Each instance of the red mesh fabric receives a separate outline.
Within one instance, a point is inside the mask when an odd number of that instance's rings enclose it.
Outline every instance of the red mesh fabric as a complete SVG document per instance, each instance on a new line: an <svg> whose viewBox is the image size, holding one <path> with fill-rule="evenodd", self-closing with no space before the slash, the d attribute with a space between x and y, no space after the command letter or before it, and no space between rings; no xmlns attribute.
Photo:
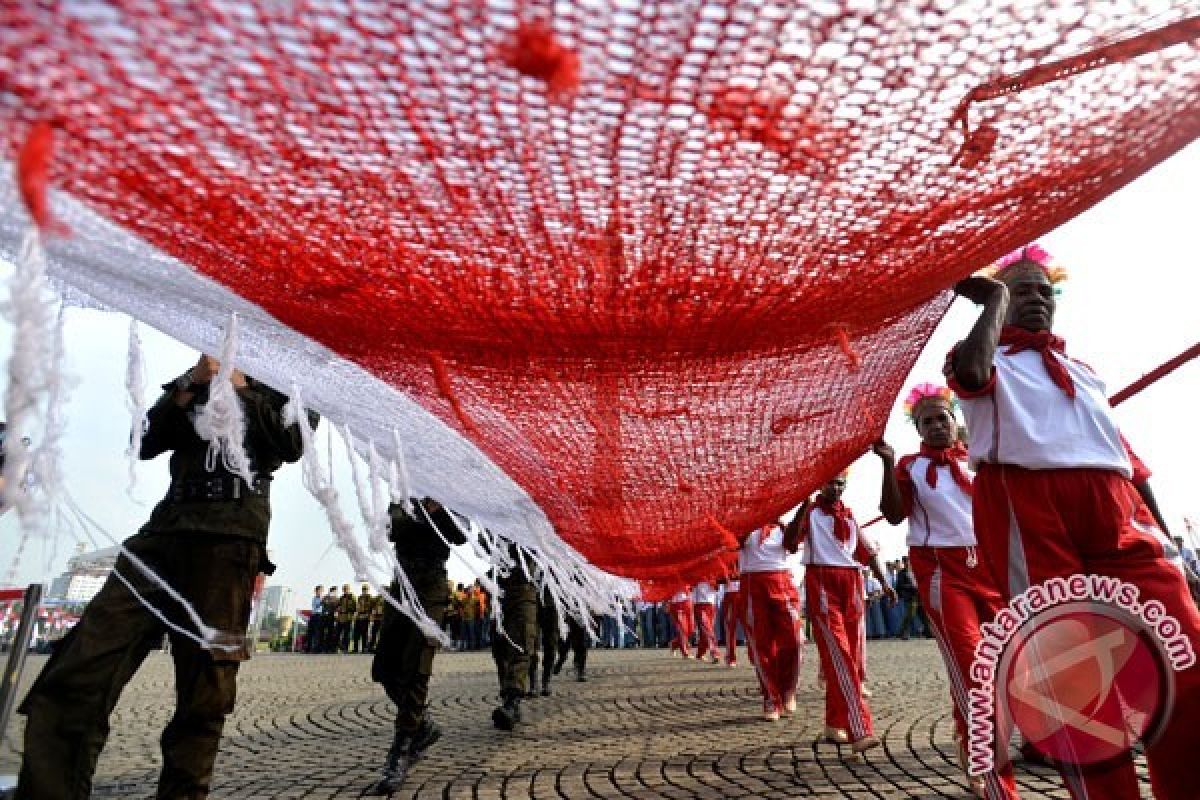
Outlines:
<svg viewBox="0 0 1200 800"><path fill-rule="evenodd" d="M1191 7L1159 12L1160 4L879 2L506 2L9 2L0 3L0 111L10 160L38 121L58 127L48 181L404 391L471 439L534 496L564 538L602 568L647 581L653 592L729 565L731 538L785 511L877 437L906 372L946 306L951 282L1078 213L1195 138L1200 129L1200 72Z"/></svg>

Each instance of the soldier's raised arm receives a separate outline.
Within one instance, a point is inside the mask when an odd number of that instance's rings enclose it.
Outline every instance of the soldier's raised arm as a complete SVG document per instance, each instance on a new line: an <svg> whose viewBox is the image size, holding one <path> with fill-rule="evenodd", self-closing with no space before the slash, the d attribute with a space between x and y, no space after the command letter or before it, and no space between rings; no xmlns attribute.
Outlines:
<svg viewBox="0 0 1200 800"><path fill-rule="evenodd" d="M196 435L188 412L194 405L198 397L203 397L207 392L207 386L213 374L211 357L202 355L196 365L186 371L178 377L162 386L163 393L155 404L146 414L147 426L140 443L139 459L150 460L167 451L172 451Z"/></svg>

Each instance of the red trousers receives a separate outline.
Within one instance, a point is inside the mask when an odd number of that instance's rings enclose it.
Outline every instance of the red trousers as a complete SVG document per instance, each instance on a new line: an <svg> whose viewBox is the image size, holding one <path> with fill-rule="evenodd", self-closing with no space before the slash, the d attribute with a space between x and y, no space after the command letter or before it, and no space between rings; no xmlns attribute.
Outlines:
<svg viewBox="0 0 1200 800"><path fill-rule="evenodd" d="M670 643L670 650L679 649L684 657L690 657L690 639L694 631L693 603L689 600L687 601L669 603L669 611L674 630L674 637Z"/></svg>
<svg viewBox="0 0 1200 800"><path fill-rule="evenodd" d="M737 630L740 623L746 634L750 662L754 661L752 644L745 619L745 604L743 598L743 593L740 591L726 592L721 610L725 635L726 660L727 664L737 664Z"/></svg>
<svg viewBox="0 0 1200 800"><path fill-rule="evenodd" d="M807 610L810 616L826 683L826 726L848 731L852 742L873 734L873 721L868 707L861 694L861 667L859 663L862 651L863 584L860 571L856 568L809 565L805 574Z"/></svg>
<svg viewBox="0 0 1200 800"><path fill-rule="evenodd" d="M950 682L956 728L962 743L968 742L967 715L969 711L969 690L979 685L971 676L976 646L980 639L980 624L991 621L1003 603L987 569L981 562L969 568L970 549L963 547L913 547L908 551L921 602L942 655ZM1007 760L994 772L984 776L988 800L1003 800L1017 797L1011 764Z"/></svg>
<svg viewBox="0 0 1200 800"><path fill-rule="evenodd" d="M696 624L698 633L697 658L702 658L707 655L716 656L718 651L715 632L715 624L716 606L711 603L695 603L694 607Z"/></svg>
<svg viewBox="0 0 1200 800"><path fill-rule="evenodd" d="M1090 469L1034 470L984 464L977 476L974 493L974 522L983 562L989 566L1001 595L1007 599L1049 579L1080 574L1112 576L1138 588L1142 606L1156 599L1176 621L1194 650L1200 650L1200 618L1180 571L1164 559L1163 536L1134 486L1116 472ZM1200 727L1200 666L1195 665L1174 673L1174 700L1163 728L1145 749L1154 796L1160 800L1182 800L1200 796L1195 767L1196 730ZM1067 788L1073 798L1136 798L1140 796L1132 755L1098 765L1060 767Z"/></svg>
<svg viewBox="0 0 1200 800"><path fill-rule="evenodd" d="M753 641L753 659L763 695L765 708L782 710L786 702L794 697L803 655L803 622L799 599L790 570L742 573L741 592L745 597L745 615L749 640Z"/></svg>

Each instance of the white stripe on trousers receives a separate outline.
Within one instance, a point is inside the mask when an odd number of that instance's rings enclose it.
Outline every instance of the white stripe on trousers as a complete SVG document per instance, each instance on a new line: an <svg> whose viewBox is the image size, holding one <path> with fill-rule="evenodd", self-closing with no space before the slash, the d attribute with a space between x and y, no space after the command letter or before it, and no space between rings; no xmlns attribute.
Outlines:
<svg viewBox="0 0 1200 800"><path fill-rule="evenodd" d="M1009 600L1030 588L1031 581L1020 528L1013 506L1010 492L1003 466L1001 466L1000 480L1005 496L1009 524L1008 539L1008 578ZM1076 800L1088 800L1089 794L1079 768L1066 761L1059 766L1059 771L1068 789ZM1035 641L1032 645L1038 663L1042 662L1040 652ZM1056 696L1053 701L1059 702ZM1044 680L1047 676L1040 675Z"/></svg>
<svg viewBox="0 0 1200 800"><path fill-rule="evenodd" d="M865 723L859 711L859 705L862 701L861 695L855 696L853 680L843 659L840 648L828 625L828 603L826 593L817 578L821 601L817 617L817 625L826 641L830 656L847 709L847 715L855 740L861 739L867 735Z"/></svg>
<svg viewBox="0 0 1200 800"><path fill-rule="evenodd" d="M948 645L942 628L943 612L941 597L941 570L939 564L931 578L930 597L930 609L936 613L932 616L927 614L932 632L941 652L950 679L952 696L959 709L969 734L970 707L967 698L967 690L952 649ZM1005 800L1007 794L994 768L983 775L988 800ZM969 740L961 742L964 748L969 747Z"/></svg>

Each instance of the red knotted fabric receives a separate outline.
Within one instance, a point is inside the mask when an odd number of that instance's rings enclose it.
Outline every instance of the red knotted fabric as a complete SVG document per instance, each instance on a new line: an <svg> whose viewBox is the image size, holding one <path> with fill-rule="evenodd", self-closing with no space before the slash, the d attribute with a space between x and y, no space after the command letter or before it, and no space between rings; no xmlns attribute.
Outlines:
<svg viewBox="0 0 1200 800"><path fill-rule="evenodd" d="M1032 15L1024 5L856 0L785 4L756 0L573 3L367 2L256 3L123 1L54 3L8 0L0 27L0 123L10 161L38 122L56 125L50 184L400 390L472 441L535 499L562 537L602 568L662 587L731 568L735 536L776 518L876 440L906 373L945 309L952 282L1069 219L1188 143L1200 133L1200 76L1193 18L1150 2L1058 4ZM37 192L41 173L22 184Z"/></svg>

